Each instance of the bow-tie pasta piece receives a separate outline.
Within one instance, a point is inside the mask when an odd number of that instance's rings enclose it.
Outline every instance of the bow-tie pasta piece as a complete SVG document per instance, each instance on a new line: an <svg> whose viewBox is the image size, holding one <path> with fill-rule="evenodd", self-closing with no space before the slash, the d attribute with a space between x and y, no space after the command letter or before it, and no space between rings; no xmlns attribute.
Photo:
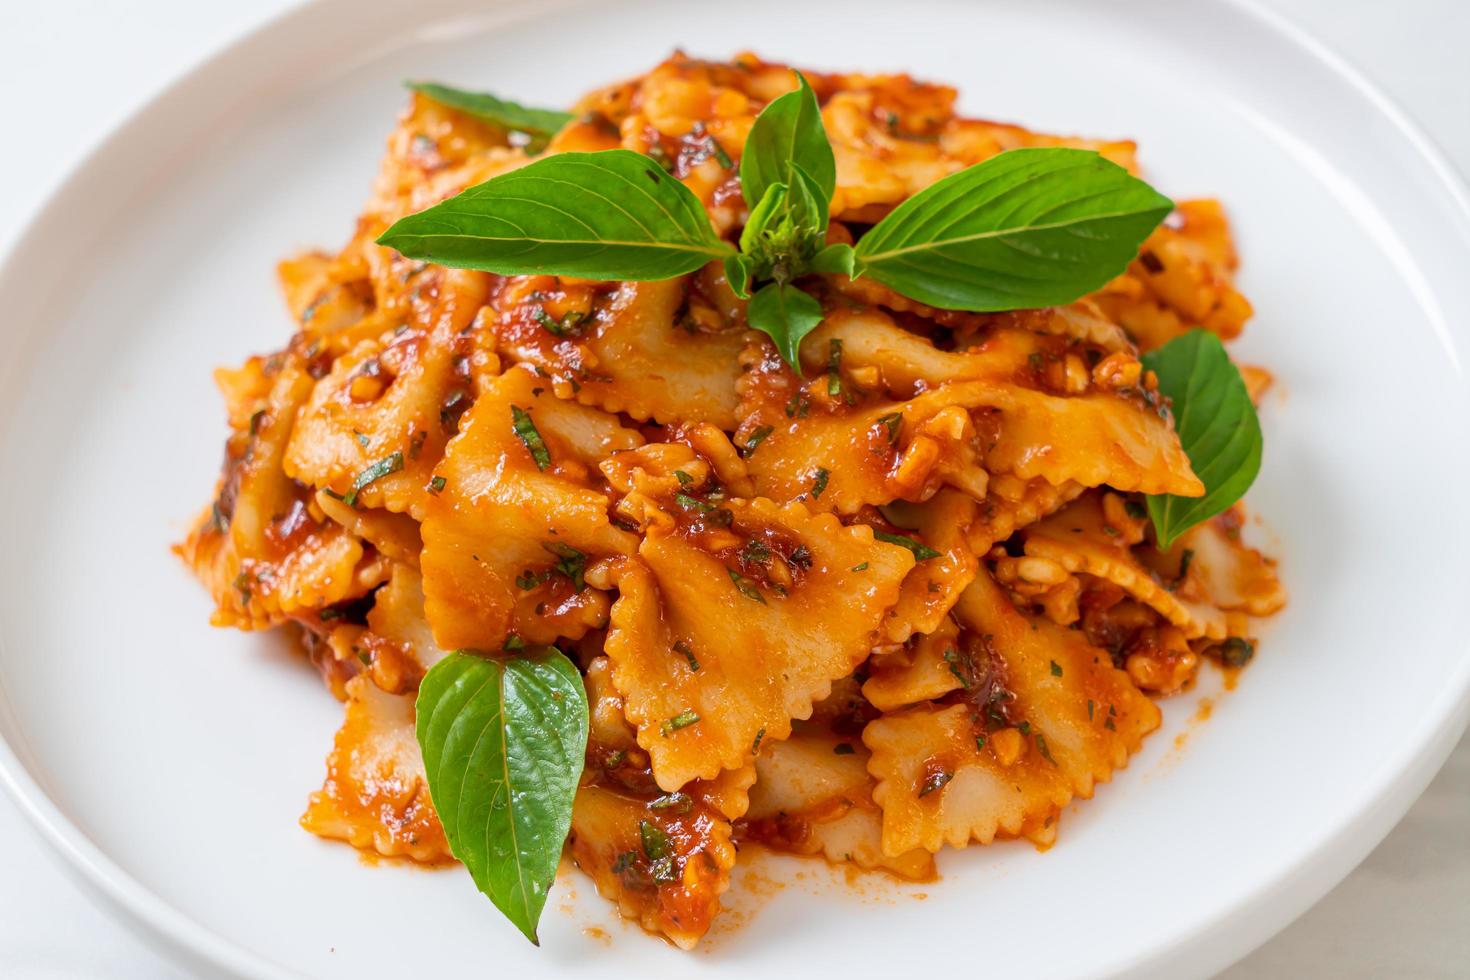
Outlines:
<svg viewBox="0 0 1470 980"><path fill-rule="evenodd" d="M358 538L314 508L310 492L282 473L281 462L299 409L311 390L313 380L298 357L285 353L221 376L221 383L231 404L232 430L216 500L200 524L177 549L209 589L217 607L212 622L249 629L266 627L367 592L386 578L389 566L379 555L366 551Z"/></svg>
<svg viewBox="0 0 1470 980"><path fill-rule="evenodd" d="M387 694L361 675L347 682L346 716L327 761L328 772L322 790L313 794L301 822L306 830L323 837L345 840L357 848L392 857L406 857L428 864L454 860L432 803L414 727L413 695Z"/></svg>
<svg viewBox="0 0 1470 980"><path fill-rule="evenodd" d="M539 377L519 367L498 377L465 415L435 474L422 526L424 549L421 560L427 617L441 648L498 650L577 637L606 623L608 596L585 582L586 566L597 558L632 553L638 539L608 522L609 499L602 490L597 463L615 451L635 448L642 437L600 410L557 399Z"/></svg>
<svg viewBox="0 0 1470 980"><path fill-rule="evenodd" d="M646 754L642 753L622 713L622 700L610 683L608 659L598 656L589 663L585 680L591 717L590 734L584 782L574 802L569 852L577 865L592 878L600 894L617 905L621 914L688 950L697 944L720 909L720 897L728 888L737 853L732 837L732 821L744 814L755 773L753 765L723 772L715 781L694 781L678 791L665 793L654 783Z"/></svg>
<svg viewBox="0 0 1470 980"><path fill-rule="evenodd" d="M1080 632L1019 613L992 578L982 574L965 593L955 611L957 622L980 639L957 644L961 688L943 702L920 705L878 718L864 729L863 740L873 754L868 768L878 781L873 797L884 810L883 845L886 854L899 854L918 846L934 852L944 844L988 843L999 834L1045 840L1053 833L1060 810L1075 797L1090 798L1098 781L1106 781L1160 722L1159 710Z"/></svg>
<svg viewBox="0 0 1470 980"><path fill-rule="evenodd" d="M464 331L487 298L487 276L456 270L441 270L433 294L433 305L399 329L384 329L380 337L364 340L333 363L330 372L315 385L297 423L284 463L287 475L364 508L381 507L422 519L431 475L470 400L472 391L467 362L469 336Z"/></svg>
<svg viewBox="0 0 1470 980"><path fill-rule="evenodd" d="M656 282L599 283L567 282L551 276L525 276L508 279L496 297L494 327L498 346L503 355L546 373L557 395L638 419L670 424L707 422L726 429L734 428L740 351L744 345L743 305L713 272L704 271L679 279Z"/></svg>
<svg viewBox="0 0 1470 980"><path fill-rule="evenodd" d="M638 744L652 757L654 776L666 791L750 763L761 740L786 738L793 720L809 716L813 701L826 696L834 681L851 673L867 656L915 558L906 548L876 541L866 526L842 527L833 516L811 516L797 504L780 507L769 501L731 499L705 510L678 510L665 524L649 526L636 557L621 569L606 647L616 687L626 698L628 719L638 728Z"/></svg>
<svg viewBox="0 0 1470 980"><path fill-rule="evenodd" d="M906 879L925 880L934 877L933 857L921 848L890 857L882 849L882 812L871 799L873 780L866 768L869 752L855 736L845 737L802 723L789 739L764 746L756 760L757 780L750 794L750 805L743 826L745 836L777 850L806 855L822 855L834 863L849 862L867 870L886 870Z"/></svg>

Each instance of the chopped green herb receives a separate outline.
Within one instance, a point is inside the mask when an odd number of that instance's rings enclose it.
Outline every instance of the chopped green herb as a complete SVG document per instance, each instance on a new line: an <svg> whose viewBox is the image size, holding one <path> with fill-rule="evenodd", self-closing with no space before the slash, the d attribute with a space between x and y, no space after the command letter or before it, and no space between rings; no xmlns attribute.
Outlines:
<svg viewBox="0 0 1470 980"><path fill-rule="evenodd" d="M1092 699L1089 699L1087 703L1088 717L1090 722L1094 717L1095 703Z"/></svg>
<svg viewBox="0 0 1470 980"><path fill-rule="evenodd" d="M656 824L650 821L645 820L639 822L639 829L640 839L643 851L647 858L651 860L658 860L671 855L670 842L666 833Z"/></svg>
<svg viewBox="0 0 1470 980"><path fill-rule="evenodd" d="M1236 637L1231 637L1218 648L1221 661L1227 666L1236 668L1245 666L1253 658L1255 651L1254 645L1247 640Z"/></svg>
<svg viewBox="0 0 1470 980"><path fill-rule="evenodd" d="M549 573L545 572L537 573L533 572L529 569L524 569L515 580L515 584L523 591L530 591L547 580Z"/></svg>
<svg viewBox="0 0 1470 980"><path fill-rule="evenodd" d="M869 568L869 562L863 562L852 567L850 571L857 572L863 571Z"/></svg>
<svg viewBox="0 0 1470 980"><path fill-rule="evenodd" d="M696 672L700 670L700 665L693 651L687 643L680 639L673 644L674 651L683 655L687 660L691 670Z"/></svg>
<svg viewBox="0 0 1470 980"><path fill-rule="evenodd" d="M826 468L818 467L815 472L812 488L812 495L813 499L819 498L828 485L830 474Z"/></svg>
<svg viewBox="0 0 1470 980"><path fill-rule="evenodd" d="M621 853L617 856L611 867L612 874L621 874L631 868L635 863L637 859L637 855L636 851L629 850Z"/></svg>
<svg viewBox="0 0 1470 980"><path fill-rule="evenodd" d="M1044 735L1038 731L1035 737L1038 750L1045 760L1053 765L1057 765L1050 752L1049 747Z"/></svg>
<svg viewBox="0 0 1470 980"><path fill-rule="evenodd" d="M649 809L660 810L671 810L678 813L687 813L692 809L693 801L690 796L682 792L675 792L666 794L655 799L648 804Z"/></svg>
<svg viewBox="0 0 1470 980"><path fill-rule="evenodd" d="M961 668L963 662L957 650L950 648L945 650L942 655L950 671L961 683L963 687L967 689L971 686L971 682Z"/></svg>
<svg viewBox="0 0 1470 980"><path fill-rule="evenodd" d="M531 455L539 470L544 471L551 465L551 458L546 445L534 423L530 412L512 404L511 411L514 432Z"/></svg>
<svg viewBox="0 0 1470 980"><path fill-rule="evenodd" d="M953 779L954 774L947 770L937 770L928 774L922 784L918 795L921 798L941 788Z"/></svg>
<svg viewBox="0 0 1470 980"><path fill-rule="evenodd" d="M1023 721L1019 724L1018 728L1022 736L1029 735L1031 727L1029 721Z"/></svg>
<svg viewBox="0 0 1470 980"><path fill-rule="evenodd" d="M661 726L661 732L665 738L673 732L694 724L700 721L700 716L690 708L685 710L663 722Z"/></svg>
<svg viewBox="0 0 1470 980"><path fill-rule="evenodd" d="M904 547L911 551L918 561L941 557L942 553L930 548L912 538L874 530L874 538L879 541Z"/></svg>
<svg viewBox="0 0 1470 980"><path fill-rule="evenodd" d="M435 476L429 481L428 488L428 492L432 495L438 495L445 487L447 483L446 478L439 476Z"/></svg>
<svg viewBox="0 0 1470 980"><path fill-rule="evenodd" d="M769 547L759 539L752 538L747 540L740 553L741 560L749 564L762 565L769 561L771 553Z"/></svg>
<svg viewBox="0 0 1470 980"><path fill-rule="evenodd" d="M1111 731L1116 731L1116 727L1112 718L1106 719L1104 725L1105 728Z"/></svg>
<svg viewBox="0 0 1470 980"><path fill-rule="evenodd" d="M674 474L680 486L689 486L694 482L694 478L689 474L682 470L675 470Z"/></svg>
<svg viewBox="0 0 1470 980"><path fill-rule="evenodd" d="M986 744L986 737L983 735L975 735L975 741L977 750L983 750Z"/></svg>
<svg viewBox="0 0 1470 980"><path fill-rule="evenodd" d="M359 431L354 429L353 434L360 445L364 448L368 448L370 445L370 441L369 437Z"/></svg>
<svg viewBox="0 0 1470 980"><path fill-rule="evenodd" d="M881 416L876 420L877 424L885 426L888 432L889 440L891 444L896 443L901 427L903 419L902 413L895 412Z"/></svg>
<svg viewBox="0 0 1470 980"><path fill-rule="evenodd" d="M756 754L758 752L759 746L765 734L765 729L761 728L757 732L754 738L751 749L752 754Z"/></svg>
<svg viewBox="0 0 1470 980"><path fill-rule="evenodd" d="M713 505L684 493L676 493L674 498L676 503L683 508L687 510L692 510L703 513L707 513L715 509Z"/></svg>
<svg viewBox="0 0 1470 980"><path fill-rule="evenodd" d="M812 556L810 551L805 545L801 545L794 549L788 559L788 564L795 568L804 569L810 568L812 564Z"/></svg>
<svg viewBox="0 0 1470 980"><path fill-rule="evenodd" d="M775 427L768 425L762 425L753 430L745 440L744 451L745 455L752 453L767 437L773 433Z"/></svg>
<svg viewBox="0 0 1470 980"><path fill-rule="evenodd" d="M320 621L325 622L334 621L343 617L343 612L338 609L329 607L321 610L319 617Z"/></svg>
<svg viewBox="0 0 1470 980"><path fill-rule="evenodd" d="M840 373L843 343L841 339L833 338L829 340L827 368L827 392L829 396L835 397L842 394L842 382Z"/></svg>
<svg viewBox="0 0 1470 980"><path fill-rule="evenodd" d="M571 580L576 592L581 592L585 587L584 577L586 562L586 555L574 548L559 542L543 542L542 547L558 558L554 569Z"/></svg>
<svg viewBox="0 0 1470 980"><path fill-rule="evenodd" d="M361 490L383 477L403 469L404 457L402 452L395 452L390 455L379 460L358 474L353 482L351 491L342 501L349 506L355 507L358 494Z"/></svg>
<svg viewBox="0 0 1470 980"><path fill-rule="evenodd" d="M767 604L766 600L760 591L749 579L733 569L727 569L732 582L740 593L746 597L762 604Z"/></svg>
<svg viewBox="0 0 1470 980"><path fill-rule="evenodd" d="M1052 676L1059 677L1063 677L1063 668L1054 660L1050 660L1050 671Z"/></svg>
<svg viewBox="0 0 1470 980"><path fill-rule="evenodd" d="M549 314L542 305L538 305L534 308L533 315L539 325L555 336L562 337L575 333L577 328L585 318L585 314L579 311L570 311L559 320Z"/></svg>
<svg viewBox="0 0 1470 980"><path fill-rule="evenodd" d="M527 646L523 637L515 633L509 633L502 645L502 650L507 651L515 651L523 649Z"/></svg>

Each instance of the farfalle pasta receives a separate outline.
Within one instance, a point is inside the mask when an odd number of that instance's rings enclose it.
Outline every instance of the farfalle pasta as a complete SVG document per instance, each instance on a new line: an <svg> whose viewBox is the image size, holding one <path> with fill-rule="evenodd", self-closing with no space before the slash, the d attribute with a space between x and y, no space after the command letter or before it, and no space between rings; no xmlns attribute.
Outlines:
<svg viewBox="0 0 1470 980"><path fill-rule="evenodd" d="M216 625L290 630L346 710L321 786L300 821L308 831L383 855L436 864L462 859L452 818L439 816L414 701L437 666L466 652L495 661L554 647L571 660L586 698L585 758L568 798L567 854L626 918L689 949L716 918L736 864L756 845L919 881L934 877L937 850L1014 839L1050 847L1065 807L1098 792L1161 723L1155 698L1187 688L1207 658L1237 669L1255 652L1255 622L1286 602L1273 562L1242 541L1243 507L1226 499L1207 520L1162 532L1160 501L1216 493L1151 364L1156 349L1200 329L1230 340L1252 312L1232 281L1237 261L1223 207L1211 200L1183 201L1112 274L1069 301L1014 308L937 300L864 251L864 236L932 187L1013 151L1094 151L1125 177L1141 171L1133 143L1044 134L956 115L953 90L900 75L804 74L745 55L723 64L676 55L646 74L587 95L570 113L530 110L507 120L421 86L401 117L355 235L339 254L301 254L278 269L295 333L280 351L217 373L230 427L215 497L178 551L210 592ZM502 175L525 174L559 154L640 153L651 185L676 181L709 219L694 247L711 252L683 275L617 278L497 271L471 258L438 263L376 241L397 222ZM809 179L827 220L806 252L773 253L785 231L754 239L749 168L764 111L794 89L810 95L831 152L771 195ZM758 323L756 283L786 291L788 335ZM1270 376L1255 368L1244 374L1257 396Z"/></svg>

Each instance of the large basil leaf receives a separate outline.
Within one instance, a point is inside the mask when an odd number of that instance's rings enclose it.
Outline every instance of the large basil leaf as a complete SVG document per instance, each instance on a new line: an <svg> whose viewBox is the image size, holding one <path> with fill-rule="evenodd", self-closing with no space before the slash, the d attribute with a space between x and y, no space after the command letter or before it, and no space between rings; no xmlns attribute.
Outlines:
<svg viewBox="0 0 1470 980"><path fill-rule="evenodd" d="M925 304L946 309L989 311L1039 307L1067 303L1099 287L1124 270L1145 238L1172 209L1170 200L1094 152L1074 149L1013 149L943 179L906 200L868 232L857 244L858 272Z"/></svg>
<svg viewBox="0 0 1470 980"><path fill-rule="evenodd" d="M549 648L506 659L494 659L463 651L450 654L429 670L418 691L416 727L432 799L454 855L463 862L479 889L533 942L539 945L536 928L562 853L588 738L588 710L583 682L575 666L559 651Z"/></svg>
<svg viewBox="0 0 1470 980"><path fill-rule="evenodd" d="M740 175L743 194L748 208L754 209L761 200L771 184L792 182L788 164L795 163L814 180L824 211L836 187L835 159L824 129L816 97L804 77L798 72L798 88L779 97L767 105L757 117L747 137L740 163Z"/></svg>
<svg viewBox="0 0 1470 980"><path fill-rule="evenodd" d="M1171 399L1176 430L1196 474L1206 487L1204 496L1150 495L1147 502L1160 548L1168 548L1183 532L1225 510L1244 495L1260 470L1263 442L1259 421L1243 380L1215 333L1195 329L1142 356L1143 364L1158 375L1160 391Z"/></svg>
<svg viewBox="0 0 1470 980"><path fill-rule="evenodd" d="M703 205L693 193L646 156L623 149L596 152L555 154L491 179L427 209L399 220L377 240L407 256L443 265L506 274L556 274L600 280L657 280L677 277L732 254L733 248L716 236Z"/></svg>
<svg viewBox="0 0 1470 980"><path fill-rule="evenodd" d="M531 139L531 149L538 148L575 117L567 112L529 107L482 92L476 92L429 82L408 82L406 87L440 103L511 131L523 133Z"/></svg>
<svg viewBox="0 0 1470 980"><path fill-rule="evenodd" d="M820 323L823 317L821 305L816 299L793 285L773 282L764 286L754 294L747 308L747 321L752 328L762 331L772 338L784 359L800 374L797 357L800 341Z"/></svg>

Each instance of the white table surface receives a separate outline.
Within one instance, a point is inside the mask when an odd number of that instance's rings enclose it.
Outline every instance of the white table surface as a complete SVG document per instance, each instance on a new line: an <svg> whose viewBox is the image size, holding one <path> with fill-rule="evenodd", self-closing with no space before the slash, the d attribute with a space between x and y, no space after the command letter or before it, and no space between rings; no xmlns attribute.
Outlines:
<svg viewBox="0 0 1470 980"><path fill-rule="evenodd" d="M67 166L132 107L199 57L248 26L289 5L292 0L89 0L4 1L0 6L0 86L8 135L0 164L0 249L7 245ZM1349 878L1297 922L1224 975L1228 978L1287 978L1470 977L1470 743L1468 737L1402 823ZM1464 173L1470 170L1470 2L1463 0L1268 0L1363 68L1429 130ZM90 903L28 827L8 798L0 797L0 977L28 980L80 977L175 979L181 975Z"/></svg>

